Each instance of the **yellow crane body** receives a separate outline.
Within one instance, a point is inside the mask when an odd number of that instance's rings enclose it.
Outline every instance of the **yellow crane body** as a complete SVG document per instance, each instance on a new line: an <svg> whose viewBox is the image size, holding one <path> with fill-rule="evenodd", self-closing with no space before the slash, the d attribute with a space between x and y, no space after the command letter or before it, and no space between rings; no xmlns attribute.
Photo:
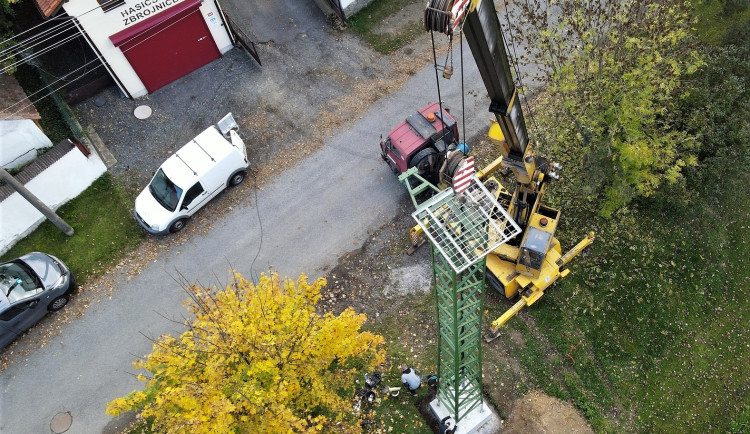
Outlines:
<svg viewBox="0 0 750 434"><path fill-rule="evenodd" d="M488 284L510 300L518 301L502 315L491 323L491 329L483 336L488 343L498 337L500 328L525 307L533 305L544 295L544 291L560 278L569 274L566 264L593 242L595 236L592 231L564 255L559 241L555 236L561 213L556 209L541 203L547 184L544 180L544 173L537 168L531 144L527 145L522 163L514 162L508 164L508 147L496 122L492 119L488 136L496 145L502 155L480 170L476 174L512 218L524 228L520 242L503 244L487 256L486 263ZM498 171L513 172L516 182L516 189L511 194L492 174ZM413 246L419 246L424 233L420 225L416 225L409 231Z"/></svg>

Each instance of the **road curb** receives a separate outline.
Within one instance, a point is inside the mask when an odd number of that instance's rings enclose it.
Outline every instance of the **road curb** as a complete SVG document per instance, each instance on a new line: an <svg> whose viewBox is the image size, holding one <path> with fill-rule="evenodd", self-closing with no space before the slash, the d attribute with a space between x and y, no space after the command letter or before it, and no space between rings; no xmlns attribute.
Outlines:
<svg viewBox="0 0 750 434"><path fill-rule="evenodd" d="M115 165L117 161L111 152L106 146L100 137L99 137L94 128L93 125L88 125L85 131L86 135L90 141L93 147L99 155L104 163L108 169Z"/></svg>

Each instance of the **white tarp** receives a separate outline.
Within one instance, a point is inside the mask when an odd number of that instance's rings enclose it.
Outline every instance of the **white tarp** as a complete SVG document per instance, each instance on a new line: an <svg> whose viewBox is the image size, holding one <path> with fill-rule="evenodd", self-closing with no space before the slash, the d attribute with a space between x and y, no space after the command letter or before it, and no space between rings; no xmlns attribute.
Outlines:
<svg viewBox="0 0 750 434"><path fill-rule="evenodd" d="M32 120L27 119L23 120L0 120L0 165L7 170L17 168L37 158L37 150L39 150L53 146L50 139L42 132Z"/></svg>

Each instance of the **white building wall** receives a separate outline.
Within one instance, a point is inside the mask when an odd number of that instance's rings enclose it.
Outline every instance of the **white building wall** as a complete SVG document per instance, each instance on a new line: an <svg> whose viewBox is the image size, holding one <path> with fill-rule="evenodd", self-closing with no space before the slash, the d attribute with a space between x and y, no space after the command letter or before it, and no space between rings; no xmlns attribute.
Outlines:
<svg viewBox="0 0 750 434"><path fill-rule="evenodd" d="M35 177L25 185L32 193L50 208L55 209L77 196L87 188L106 171L106 167L100 158L95 152L86 157L78 149L73 149L43 172ZM4 253L18 241L39 226L46 219L43 215L18 193L14 193L0 203L0 254Z"/></svg>
<svg viewBox="0 0 750 434"><path fill-rule="evenodd" d="M146 88L129 63L120 49L114 46L109 37L154 15L134 17L126 12L132 7L142 10L147 3L148 8L159 5L174 6L184 0L126 0L124 5L105 12L99 7L99 3L95 0L70 0L62 4L63 8L67 14L78 19L81 26L131 96L135 98L148 94ZM232 43L226 30L222 24L219 12L213 0L204 0L199 9L207 23L209 29L220 52L224 53L232 48ZM166 8L158 11L163 12Z"/></svg>
<svg viewBox="0 0 750 434"><path fill-rule="evenodd" d="M17 168L35 159L37 155L36 151L53 146L50 140L40 129L33 120L27 119L21 120L4 120L0 121L0 166L8 170Z"/></svg>
<svg viewBox="0 0 750 434"><path fill-rule="evenodd" d="M340 0L340 4L346 18L349 18L356 13L371 3L374 0Z"/></svg>

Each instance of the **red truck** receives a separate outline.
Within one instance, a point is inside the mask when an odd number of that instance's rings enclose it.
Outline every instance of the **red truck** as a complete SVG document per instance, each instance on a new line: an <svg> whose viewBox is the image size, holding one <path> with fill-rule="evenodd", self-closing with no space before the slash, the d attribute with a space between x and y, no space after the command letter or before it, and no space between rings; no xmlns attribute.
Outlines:
<svg viewBox="0 0 750 434"><path fill-rule="evenodd" d="M409 116L395 127L388 135L386 139L380 142L381 156L391 168L395 174L399 175L412 167L416 167L420 176L434 184L438 184L440 168L445 160L446 152L455 148L459 138L457 123L446 107L441 108L439 103L431 103Z"/></svg>

